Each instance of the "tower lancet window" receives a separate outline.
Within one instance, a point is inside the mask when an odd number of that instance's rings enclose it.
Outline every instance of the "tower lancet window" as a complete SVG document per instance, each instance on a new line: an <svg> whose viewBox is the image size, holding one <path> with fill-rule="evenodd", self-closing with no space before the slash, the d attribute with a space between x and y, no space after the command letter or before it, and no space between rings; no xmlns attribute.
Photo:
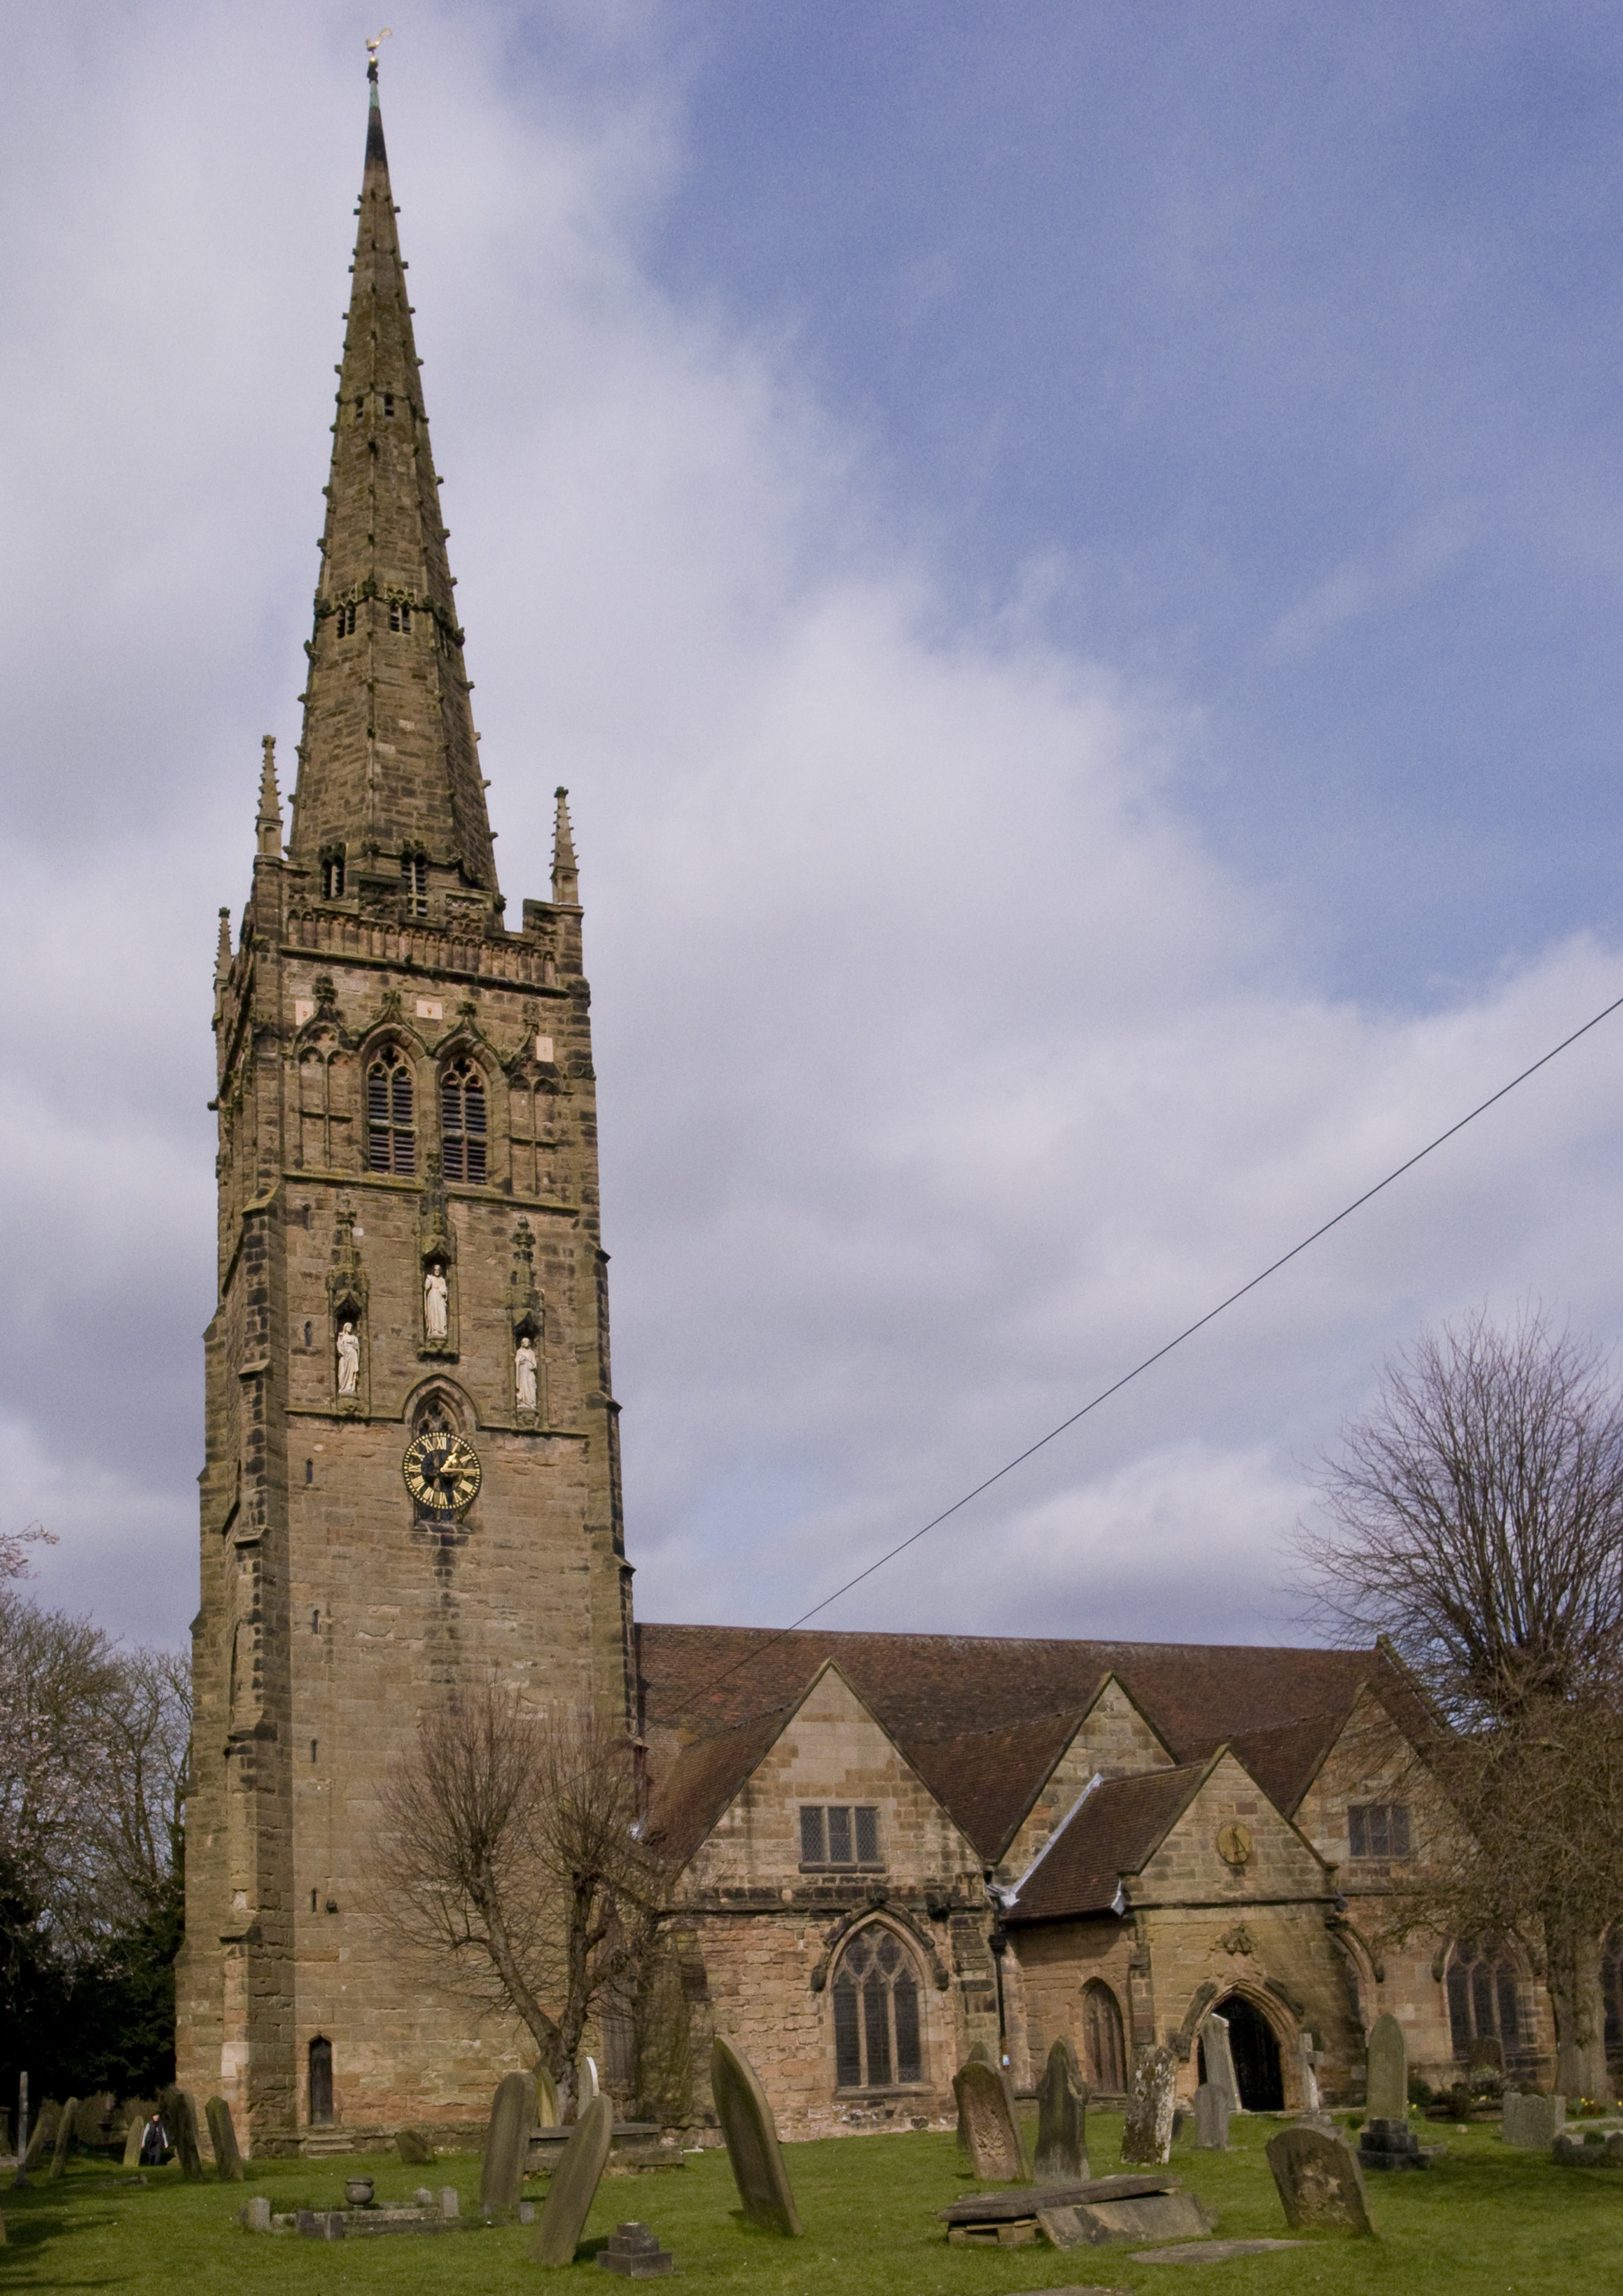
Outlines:
<svg viewBox="0 0 1623 2296"><path fill-rule="evenodd" d="M392 420L394 416L394 393L385 391L383 395L383 408L384 418Z"/></svg>
<svg viewBox="0 0 1623 2296"><path fill-rule="evenodd" d="M321 863L323 898L332 899L342 897L345 890L345 859L342 852L325 856Z"/></svg>
<svg viewBox="0 0 1623 2296"><path fill-rule="evenodd" d="M428 875L426 856L409 852L402 855L400 863L402 885L408 914L422 916L427 914Z"/></svg>
<svg viewBox="0 0 1623 2296"><path fill-rule="evenodd" d="M391 601L389 610L389 627L391 631L409 634L411 624L411 611L408 604L401 601Z"/></svg>
<svg viewBox="0 0 1623 2296"><path fill-rule="evenodd" d="M336 618L336 635L341 637L354 634L356 627L357 607L353 601L339 606Z"/></svg>
<svg viewBox="0 0 1623 2296"><path fill-rule="evenodd" d="M487 1112L485 1087L481 1073L472 1062L463 1059L445 1072L441 1083L442 1167L446 1179L483 1185L487 1177Z"/></svg>
<svg viewBox="0 0 1623 2296"><path fill-rule="evenodd" d="M367 1164L372 1171L412 1176L416 1169L412 1082L409 1069L398 1048L391 1046L380 1054L369 1067L367 1079Z"/></svg>

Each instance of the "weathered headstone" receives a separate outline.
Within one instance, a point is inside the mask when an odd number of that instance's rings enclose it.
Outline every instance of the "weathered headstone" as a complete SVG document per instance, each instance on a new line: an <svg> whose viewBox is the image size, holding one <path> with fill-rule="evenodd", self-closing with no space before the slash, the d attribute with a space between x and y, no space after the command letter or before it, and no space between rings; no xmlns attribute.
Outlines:
<svg viewBox="0 0 1623 2296"><path fill-rule="evenodd" d="M1232 2056L1229 2021L1214 2013L1206 2019L1201 2034L1207 2082L1216 2088L1222 2095L1231 2115L1240 2112L1241 2107Z"/></svg>
<svg viewBox="0 0 1623 2296"><path fill-rule="evenodd" d="M1468 2076L1484 2072L1503 2075L1504 2069L1504 2042L1496 2035L1484 2034L1474 2037L1470 2043L1467 2060Z"/></svg>
<svg viewBox="0 0 1623 2296"><path fill-rule="evenodd" d="M542 2128L555 2128L559 2126L559 2101L556 2085L549 2070L543 2065L537 2065L534 2074L536 2095L536 2125Z"/></svg>
<svg viewBox="0 0 1623 2296"><path fill-rule="evenodd" d="M416 2128L404 2128L396 2132L395 2145L400 2159L405 2165L431 2165L435 2156L433 2145L426 2132Z"/></svg>
<svg viewBox="0 0 1623 2296"><path fill-rule="evenodd" d="M121 2164L126 2168L136 2168L139 2163L147 2113L144 2105L138 2105L127 2126Z"/></svg>
<svg viewBox="0 0 1623 2296"><path fill-rule="evenodd" d="M1050 2243L1060 2250L1140 2239L1195 2239L1213 2230L1215 2220L1197 2196L1176 2190L1167 2194L1080 2204L1065 2204L1038 2210L1034 2220Z"/></svg>
<svg viewBox="0 0 1623 2296"><path fill-rule="evenodd" d="M1316 2114L1321 2108L1316 2070L1316 2055L1313 2034L1304 2030L1298 2036L1297 2046L1302 2109L1305 2113Z"/></svg>
<svg viewBox="0 0 1623 2296"><path fill-rule="evenodd" d="M239 2220L246 2230L268 2233L271 2228L272 2206L270 2198L266 2195L256 2195L247 2200L239 2210Z"/></svg>
<svg viewBox="0 0 1623 2296"><path fill-rule="evenodd" d="M457 2220L459 2217L459 2196L457 2187L442 2187L439 2194L439 2205L442 2218L447 2221Z"/></svg>
<svg viewBox="0 0 1623 2296"><path fill-rule="evenodd" d="M1565 2122L1565 2096L1509 2092L1503 2098L1502 2141L1512 2147L1542 2151L1548 2150Z"/></svg>
<svg viewBox="0 0 1623 2296"><path fill-rule="evenodd" d="M221 2096L207 2100L205 2112L213 2152L217 2175L221 2180L242 2181L246 2175L235 2136L234 2123L228 2104Z"/></svg>
<svg viewBox="0 0 1623 2296"><path fill-rule="evenodd" d="M61 2109L54 2101L46 2100L42 2105L26 2149L22 2166L25 2172L35 2168L47 2148L54 2144L61 2118Z"/></svg>
<svg viewBox="0 0 1623 2296"><path fill-rule="evenodd" d="M1228 2150L1230 2110L1221 2091L1208 2080L1197 2088L1195 2098L1196 2150Z"/></svg>
<svg viewBox="0 0 1623 2296"><path fill-rule="evenodd" d="M589 2055L582 2060L582 2070L580 2087L580 2096L582 2105L594 2099L601 2093L596 2061Z"/></svg>
<svg viewBox="0 0 1623 2296"><path fill-rule="evenodd" d="M1011 2107L1008 2088L997 2068L971 2060L955 2076L953 2087L960 2120L976 2176L985 2181L1030 2182L1031 2175L1019 2128Z"/></svg>
<svg viewBox="0 0 1623 2296"><path fill-rule="evenodd" d="M63 2177L73 2139L74 2126L78 2104L78 2099L70 2098L62 2108L57 2128L49 2175L53 2180Z"/></svg>
<svg viewBox="0 0 1623 2296"><path fill-rule="evenodd" d="M482 2165L480 2202L482 2210L515 2208L522 2195L523 2179L535 2107L534 2079L528 2073L514 2072L505 2077L496 2090L489 2122Z"/></svg>
<svg viewBox="0 0 1623 2296"><path fill-rule="evenodd" d="M1035 2176L1040 2184L1088 2177L1085 2120L1090 2091L1081 2074L1072 2043L1063 2036L1052 2044L1038 2093L1039 2128L1035 2161Z"/></svg>
<svg viewBox="0 0 1623 2296"><path fill-rule="evenodd" d="M745 2056L719 2036L713 2041L711 2075L713 2094L746 2219L760 2228L788 2236L800 2236L803 2232L782 2158L774 2117L755 2070Z"/></svg>
<svg viewBox="0 0 1623 2296"><path fill-rule="evenodd" d="M1267 2144L1266 2152L1289 2226L1293 2229L1338 2229L1361 2234L1372 2234L1363 2179L1356 2156L1344 2137L1298 2123L1281 2130Z"/></svg>
<svg viewBox="0 0 1623 2296"><path fill-rule="evenodd" d="M613 2136L613 2106L609 2099L598 2095L585 2106L552 2176L544 2207L527 2246L531 2260L544 2267L566 2267L573 2263L576 2248L607 2162Z"/></svg>
<svg viewBox="0 0 1623 2296"><path fill-rule="evenodd" d="M1173 2132L1175 2060L1170 2046L1160 2044L1140 2050L1133 2069L1121 2152L1123 2163L1166 2164L1170 2157Z"/></svg>
<svg viewBox="0 0 1623 2296"><path fill-rule="evenodd" d="M619 2225L614 2234L606 2248L597 2252L598 2266L620 2276L635 2277L662 2276L672 2271L672 2259L670 2252L661 2249L657 2240L647 2226L638 2222Z"/></svg>
<svg viewBox="0 0 1623 2296"><path fill-rule="evenodd" d="M966 2062L976 2062L992 2066L994 2062L992 2051L985 2042L977 2041L971 2047ZM968 2152L968 2141L961 2110L958 2118L956 2138L958 2149L961 2152Z"/></svg>
<svg viewBox="0 0 1623 2296"><path fill-rule="evenodd" d="M184 2180L194 2181L202 2177L202 2168L198 2144L195 2111L189 2093L173 2086L164 2091L160 2103L160 2113L178 2159Z"/></svg>
<svg viewBox="0 0 1623 2296"><path fill-rule="evenodd" d="M1396 2018L1390 2012L1381 2014L1372 2030L1367 2047L1365 2110L1369 2120L1406 2120L1408 2112L1406 2045L1403 2030Z"/></svg>

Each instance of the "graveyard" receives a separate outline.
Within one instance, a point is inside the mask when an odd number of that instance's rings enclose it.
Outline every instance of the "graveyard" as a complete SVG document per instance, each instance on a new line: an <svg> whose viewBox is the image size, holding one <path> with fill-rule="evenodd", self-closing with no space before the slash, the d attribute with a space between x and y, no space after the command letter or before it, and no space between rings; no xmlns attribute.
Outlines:
<svg viewBox="0 0 1623 2296"><path fill-rule="evenodd" d="M901 2296L1017 2296L1017 2292L1090 2287L1154 2292L1194 2286L1248 2296L1262 2292L1439 2296L1611 2291L1623 2276L1623 2169L1564 2169L1547 2152L1507 2148L1495 2122L1420 2126L1447 2146L1424 2174L1368 2178L1374 2239L1298 2233L1298 2247L1197 2267L1136 2263L1123 2246L1059 2251L1042 2244L1007 2250L951 2246L940 2212L976 2186L951 2130L825 2139L782 2148L803 2233L795 2239L746 2226L725 2150L687 2154L684 2169L606 2176L597 2188L566 2284L608 2285L594 2258L622 2222L644 2221L674 2261L673 2279L695 2288L795 2296L836 2289ZM4 2192L9 2284L28 2290L92 2288L145 2296L197 2285L220 2296L300 2290L443 2292L448 2296L561 2283L531 2259L532 2226L480 2222L481 2160L442 2152L429 2169L390 2155L246 2163L246 2182L184 2181L177 2165L148 2172L144 2186L120 2185L118 2165L76 2156L60 2177ZM1190 2120L1172 2145L1171 2173L1215 2220L1219 2239L1284 2239L1289 2234L1264 2149L1288 2124L1280 2117L1240 2115L1230 2124L1228 2152L1197 2151ZM267 2195L277 2213L342 2208L347 2178L372 2177L379 2207L408 2205L419 2186L457 2189L458 2227L443 2238L327 2243L247 2234L236 2221L245 2196ZM1089 2165L1100 2178L1122 2170L1123 2116L1088 2112ZM1036 2111L1021 2110L1027 2157L1036 2153ZM525 2196L542 2202L547 2180L531 2177Z"/></svg>

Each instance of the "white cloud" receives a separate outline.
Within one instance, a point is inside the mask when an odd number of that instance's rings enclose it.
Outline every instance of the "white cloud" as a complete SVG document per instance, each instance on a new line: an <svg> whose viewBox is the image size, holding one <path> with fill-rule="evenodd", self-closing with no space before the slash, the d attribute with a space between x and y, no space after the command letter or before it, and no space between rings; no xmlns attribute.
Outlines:
<svg viewBox="0 0 1623 2296"><path fill-rule="evenodd" d="M680 156L677 92L635 12L610 18L589 93L515 97L500 72L507 14L423 7L386 58L386 114L507 895L544 889L552 784L572 785L588 910L630 1541L644 1615L786 1620L1019 1449L1618 992L1617 954L1578 939L1425 1013L1365 1012L1318 996L1265 898L1204 851L1179 798L1199 699L1149 692L1039 642L1018 610L954 619L917 525L907 532L796 373L793 348L671 303L639 266L640 237ZM4 139L12 429L6 809L13 874L0 941L12 988L0 1041L13 1301L5 1359L16 1511L62 1531L40 1583L144 1634L180 1635L194 1606L201 1332L213 1282L208 1009L215 905L246 885L260 728L292 742L362 123L358 47L308 7L261 22L158 7L64 12L34 32ZM1364 1391L1373 1358L1432 1316L1536 1290L1610 1333L1620 1300L1610 1169L1623 1043L1604 1031L835 1613L839 1622L1234 1638L1281 1631L1278 1547L1303 1501L1303 1464Z"/></svg>

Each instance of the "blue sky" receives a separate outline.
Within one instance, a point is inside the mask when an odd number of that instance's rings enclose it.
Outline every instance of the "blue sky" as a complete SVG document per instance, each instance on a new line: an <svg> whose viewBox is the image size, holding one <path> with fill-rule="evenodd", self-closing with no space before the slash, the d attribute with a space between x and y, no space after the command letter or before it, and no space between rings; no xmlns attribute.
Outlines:
<svg viewBox="0 0 1623 2296"><path fill-rule="evenodd" d="M587 915L630 1535L641 1615L781 1622L976 1481L1623 990L1619 865L1620 26L1596 7L653 6L645 0L393 0L383 108L507 898L546 890L552 788L571 785ZM14 1212L0 1385L12 1513L58 1530L39 1587L125 1631L175 1642L194 1609L202 1330L213 1303L210 973L218 905L243 897L263 732L292 761L364 121L364 12L349 0L291 0L268 18L178 0L8 9L0 129L7 596L0 621L0 821L11 871L0 929L0 1170ZM1319 1456L1369 1397L1380 1359L1432 1320L1539 1298L1611 1343L1623 1325L1616 1184L1623 1029L1616 1022L836 1615L839 1624L1257 1640L1295 1632L1288 1555Z"/></svg>

